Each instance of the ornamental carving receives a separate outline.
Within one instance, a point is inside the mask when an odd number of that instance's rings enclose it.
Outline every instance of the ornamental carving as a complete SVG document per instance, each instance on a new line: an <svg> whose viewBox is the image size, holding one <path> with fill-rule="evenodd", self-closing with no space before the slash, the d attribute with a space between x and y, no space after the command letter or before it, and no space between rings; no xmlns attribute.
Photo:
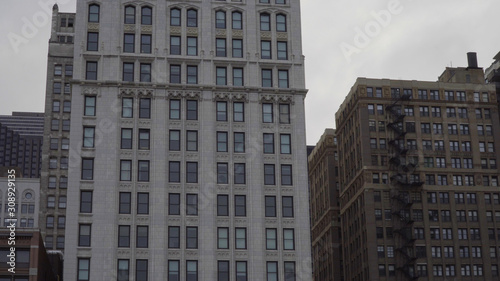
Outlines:
<svg viewBox="0 0 500 281"><path fill-rule="evenodd" d="M260 103L283 103L294 104L293 96L292 95L274 94L261 94L260 93L259 98Z"/></svg>
<svg viewBox="0 0 500 281"><path fill-rule="evenodd" d="M141 32L144 33L152 33L152 26L150 25L142 25L141 28Z"/></svg>
<svg viewBox="0 0 500 281"><path fill-rule="evenodd" d="M130 24L126 24L125 26L124 24L124 31L129 32L134 32L135 30L135 25Z"/></svg>
<svg viewBox="0 0 500 281"><path fill-rule="evenodd" d="M181 28L182 27L172 26L170 28L170 33L173 34L181 35Z"/></svg>
<svg viewBox="0 0 500 281"><path fill-rule="evenodd" d="M87 26L88 31L99 31L99 23L88 23Z"/></svg>
<svg viewBox="0 0 500 281"><path fill-rule="evenodd" d="M244 93L235 93L219 92L215 92L213 96L213 101L235 101L248 102L248 94Z"/></svg>
<svg viewBox="0 0 500 281"><path fill-rule="evenodd" d="M277 39L287 40L288 38L288 34L285 32L277 32Z"/></svg>
<svg viewBox="0 0 500 281"><path fill-rule="evenodd" d="M232 33L232 37L235 38L243 38L243 31L241 30L233 30Z"/></svg>
<svg viewBox="0 0 500 281"><path fill-rule="evenodd" d="M190 35L198 35L198 28L192 27L188 27L187 30L187 34Z"/></svg>
<svg viewBox="0 0 500 281"><path fill-rule="evenodd" d="M264 39L271 39L272 37L271 32L267 32L263 31L261 33L261 38Z"/></svg>
<svg viewBox="0 0 500 281"><path fill-rule="evenodd" d="M137 90L137 95L140 97L152 97L154 93L154 90L152 89L145 89L141 88Z"/></svg>
<svg viewBox="0 0 500 281"><path fill-rule="evenodd" d="M100 96L99 93L99 88L93 87L89 88L83 88L82 93L82 95L95 95Z"/></svg>
<svg viewBox="0 0 500 281"><path fill-rule="evenodd" d="M219 37L225 37L226 35L226 30L224 29L217 29L216 32L216 36Z"/></svg>
<svg viewBox="0 0 500 281"><path fill-rule="evenodd" d="M197 91L182 91L175 90L171 91L168 91L167 94L167 99L178 99L182 98L194 100L200 100L201 98L201 92Z"/></svg>

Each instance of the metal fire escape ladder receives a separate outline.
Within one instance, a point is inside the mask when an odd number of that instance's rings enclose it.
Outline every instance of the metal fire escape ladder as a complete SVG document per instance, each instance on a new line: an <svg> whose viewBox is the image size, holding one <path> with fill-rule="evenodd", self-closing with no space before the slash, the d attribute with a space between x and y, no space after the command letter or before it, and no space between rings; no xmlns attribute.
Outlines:
<svg viewBox="0 0 500 281"><path fill-rule="evenodd" d="M410 195L410 191L420 190L424 182L414 181L410 175L415 171L417 164L407 162L407 154L409 150L406 146L406 132L404 128L404 120L406 115L402 114L402 106L406 104L411 98L411 94L401 94L397 97L394 97L392 104L387 106L386 110L389 120L387 127L392 137L388 143L390 155L389 163L391 174L390 180L391 190L392 219L395 236L395 255L397 275L397 280L418 280L419 276L415 272L415 262L417 259L415 252L415 240L413 237L413 226L414 222L411 218L411 213L412 201Z"/></svg>

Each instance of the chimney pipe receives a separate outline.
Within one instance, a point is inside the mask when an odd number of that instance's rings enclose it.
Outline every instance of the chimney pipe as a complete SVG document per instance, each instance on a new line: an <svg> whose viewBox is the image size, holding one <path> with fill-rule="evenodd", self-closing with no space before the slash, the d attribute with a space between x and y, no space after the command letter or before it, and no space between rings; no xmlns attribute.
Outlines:
<svg viewBox="0 0 500 281"><path fill-rule="evenodd" d="M467 53L468 63L468 68L474 68L472 69L478 68L477 58L477 54L474 52L469 52Z"/></svg>

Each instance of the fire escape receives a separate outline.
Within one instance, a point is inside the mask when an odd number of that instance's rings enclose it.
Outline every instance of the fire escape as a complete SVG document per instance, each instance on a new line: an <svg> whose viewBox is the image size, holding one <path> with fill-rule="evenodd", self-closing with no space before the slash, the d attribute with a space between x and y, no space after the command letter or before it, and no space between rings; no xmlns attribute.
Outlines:
<svg viewBox="0 0 500 281"><path fill-rule="evenodd" d="M407 104L411 97L410 93L401 94L398 92L393 93L393 103L385 108L389 119L387 126L390 132L392 132L392 138L389 142L389 147L390 157L389 162L391 174L390 180L391 188L392 219L395 244L396 271L397 280L418 280L419 276L415 272L415 262L417 258L414 245L416 239L413 238L413 227L414 222L411 217L412 200L410 196L410 191L420 191L423 184L419 179L412 176L417 167L417 163L410 163L407 158L409 151L406 145L404 122L405 116L402 111L403 105Z"/></svg>

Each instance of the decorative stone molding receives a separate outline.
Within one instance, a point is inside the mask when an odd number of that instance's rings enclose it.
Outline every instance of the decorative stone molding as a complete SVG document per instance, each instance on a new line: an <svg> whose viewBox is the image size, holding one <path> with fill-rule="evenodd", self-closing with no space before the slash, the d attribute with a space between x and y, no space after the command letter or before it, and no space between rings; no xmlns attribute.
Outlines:
<svg viewBox="0 0 500 281"><path fill-rule="evenodd" d="M170 29L170 33L176 35L181 35L181 30L182 32L180 25L179 27L177 26L171 26Z"/></svg>
<svg viewBox="0 0 500 281"><path fill-rule="evenodd" d="M221 92L217 92L213 94L213 101L235 101L248 102L248 94L246 93L235 93Z"/></svg>
<svg viewBox="0 0 500 281"><path fill-rule="evenodd" d="M171 256L180 256L180 251L168 251L168 255Z"/></svg>
<svg viewBox="0 0 500 281"><path fill-rule="evenodd" d="M229 251L218 251L217 253L217 257L222 258L230 258L230 254Z"/></svg>
<svg viewBox="0 0 500 281"><path fill-rule="evenodd" d="M176 158L176 159L181 157L181 153L179 152L170 152L169 154L169 158Z"/></svg>
<svg viewBox="0 0 500 281"><path fill-rule="evenodd" d="M260 103L282 103L295 104L294 101L293 97L292 95L280 94L261 94L260 93L259 98Z"/></svg>
<svg viewBox="0 0 500 281"><path fill-rule="evenodd" d="M229 219L223 218L218 218L217 220L217 224L220 225L225 225L229 224Z"/></svg>
<svg viewBox="0 0 500 281"><path fill-rule="evenodd" d="M150 151L139 151L138 154L139 157L150 157Z"/></svg>
<svg viewBox="0 0 500 281"><path fill-rule="evenodd" d="M125 24L124 27L124 31L127 32L134 32L136 28L134 24Z"/></svg>
<svg viewBox="0 0 500 281"><path fill-rule="evenodd" d="M120 256L124 257L128 257L130 254L130 250L123 249L119 249L118 251L117 249L117 254L120 258Z"/></svg>
<svg viewBox="0 0 500 281"><path fill-rule="evenodd" d="M266 257L271 258L278 258L278 254L274 252L266 252Z"/></svg>
<svg viewBox="0 0 500 281"><path fill-rule="evenodd" d="M120 216L119 218L119 222L124 223L130 223L131 221L131 217L129 216Z"/></svg>
<svg viewBox="0 0 500 281"><path fill-rule="evenodd" d="M84 95L92 95L99 96L100 98L100 93L99 88L95 87L84 87L82 90L81 94Z"/></svg>
<svg viewBox="0 0 500 281"><path fill-rule="evenodd" d="M138 184L137 187L139 189L143 189L141 190L148 189L149 189L150 185L149 187L149 184Z"/></svg>
<svg viewBox="0 0 500 281"><path fill-rule="evenodd" d="M149 222L149 218L146 216L138 216L136 219L137 222L142 223L147 223Z"/></svg>
<svg viewBox="0 0 500 281"><path fill-rule="evenodd" d="M277 35L277 39L286 40L288 40L288 34L285 32L277 32L276 35Z"/></svg>
<svg viewBox="0 0 500 281"><path fill-rule="evenodd" d="M237 251L236 253L235 251L235 257L238 258L246 258L248 257L248 253L246 252Z"/></svg>
<svg viewBox="0 0 500 281"><path fill-rule="evenodd" d="M226 37L226 29L216 29L216 36L219 37Z"/></svg>
<svg viewBox="0 0 500 281"><path fill-rule="evenodd" d="M119 186L120 189L130 189L132 188L132 184L130 183L120 183Z"/></svg>
<svg viewBox="0 0 500 281"><path fill-rule="evenodd" d="M229 187L227 186L222 186L218 185L217 187L217 191L220 192L227 192L229 191Z"/></svg>
<svg viewBox="0 0 500 281"><path fill-rule="evenodd" d="M121 150L120 155L123 158L128 158L132 157L132 153L131 151L127 151Z"/></svg>
<svg viewBox="0 0 500 281"><path fill-rule="evenodd" d="M267 31L261 31L261 38L264 39L271 39L272 37L272 36L271 32Z"/></svg>
<svg viewBox="0 0 500 281"><path fill-rule="evenodd" d="M243 31L241 30L233 30L232 33L232 37L235 38L243 38Z"/></svg>
<svg viewBox="0 0 500 281"><path fill-rule="evenodd" d="M291 131L291 126L289 125L280 125L280 130L283 131Z"/></svg>
<svg viewBox="0 0 500 281"><path fill-rule="evenodd" d="M131 119L122 119L121 121L121 125L124 126L133 126L134 124L133 120Z"/></svg>
<svg viewBox="0 0 500 281"><path fill-rule="evenodd" d="M99 31L99 23L87 23L87 30L90 31Z"/></svg>
<svg viewBox="0 0 500 281"><path fill-rule="evenodd" d="M198 256L198 252L197 251L187 250L185 252L186 257L196 257Z"/></svg>
<svg viewBox="0 0 500 281"><path fill-rule="evenodd" d="M175 218L169 217L168 221L170 225L171 224L179 224L181 223L181 219L179 218Z"/></svg>
<svg viewBox="0 0 500 281"><path fill-rule="evenodd" d="M152 25L142 25L141 28L141 33L150 33L148 34L152 33Z"/></svg>
<svg viewBox="0 0 500 281"><path fill-rule="evenodd" d="M194 27L188 27L186 31L187 33L187 35L192 35L197 36L198 34L198 28Z"/></svg>
<svg viewBox="0 0 500 281"><path fill-rule="evenodd" d="M185 91L173 90L167 92L167 99L178 99L182 98L194 100L200 100L201 98L201 92L197 91Z"/></svg>

